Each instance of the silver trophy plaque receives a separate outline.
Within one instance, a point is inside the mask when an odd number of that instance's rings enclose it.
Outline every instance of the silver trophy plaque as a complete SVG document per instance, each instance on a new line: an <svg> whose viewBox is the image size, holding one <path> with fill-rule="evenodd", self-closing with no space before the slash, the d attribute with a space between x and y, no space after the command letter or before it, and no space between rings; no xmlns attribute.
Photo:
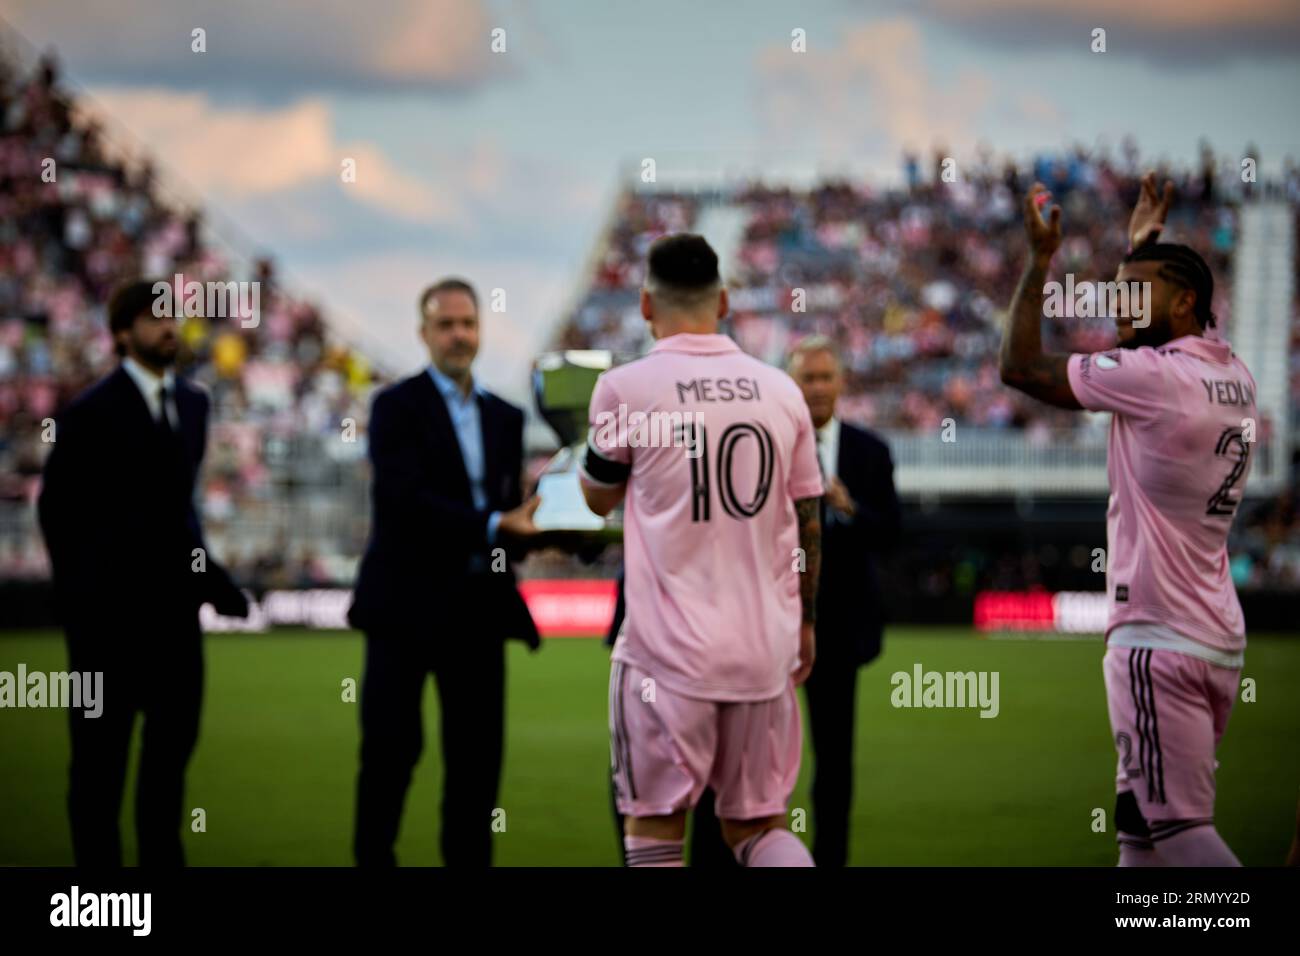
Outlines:
<svg viewBox="0 0 1300 956"><path fill-rule="evenodd" d="M600 373L617 364L614 353L604 350L569 350L542 354L536 359L533 372L533 389L539 413L557 434L561 447L540 476L537 490L541 503L533 518L535 525L543 531L572 532L579 536L605 540L621 539L621 525L612 515L607 519L597 515L587 507L581 488L578 467L585 450L590 400Z"/></svg>

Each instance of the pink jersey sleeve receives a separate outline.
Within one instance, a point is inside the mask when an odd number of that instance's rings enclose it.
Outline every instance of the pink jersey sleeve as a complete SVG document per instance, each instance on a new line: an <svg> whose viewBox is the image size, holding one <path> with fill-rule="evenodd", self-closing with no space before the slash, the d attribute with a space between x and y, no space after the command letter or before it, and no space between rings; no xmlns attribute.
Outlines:
<svg viewBox="0 0 1300 956"><path fill-rule="evenodd" d="M1152 348L1144 347L1134 350L1115 349L1093 353L1079 353L1071 355L1068 362L1068 378L1074 396L1087 410L1115 412L1139 420L1155 420L1163 414L1167 401L1166 369L1160 355Z"/></svg>
<svg viewBox="0 0 1300 956"><path fill-rule="evenodd" d="M800 395L801 413L793 451L788 482L789 493L792 500L821 496L824 492L821 471L817 454L815 434L810 415Z"/></svg>
<svg viewBox="0 0 1300 956"><path fill-rule="evenodd" d="M631 452L626 432L627 415L619 416L621 400L608 374L602 374L598 379L589 404L589 425L588 444L580 466L582 477L594 484L610 486L622 484L630 474Z"/></svg>

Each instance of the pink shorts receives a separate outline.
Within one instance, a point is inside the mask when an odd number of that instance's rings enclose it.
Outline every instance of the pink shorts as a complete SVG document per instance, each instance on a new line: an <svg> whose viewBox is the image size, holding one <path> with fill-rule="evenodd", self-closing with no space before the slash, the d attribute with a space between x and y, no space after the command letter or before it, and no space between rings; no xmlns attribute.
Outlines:
<svg viewBox="0 0 1300 956"><path fill-rule="evenodd" d="M1240 669L1219 666L1203 659L1172 650L1108 647L1103 662L1110 720L1118 752L1117 791L1132 793L1154 841L1195 824L1213 821L1215 796L1216 747L1225 730L1239 684Z"/></svg>
<svg viewBox="0 0 1300 956"><path fill-rule="evenodd" d="M778 697L758 702L717 702L676 695L636 667L616 661L612 664L610 691L611 769L619 813L635 817L671 815L694 807L706 787L714 790L716 814L722 819L747 820L784 814L799 773L802 741L801 717L793 683Z"/></svg>

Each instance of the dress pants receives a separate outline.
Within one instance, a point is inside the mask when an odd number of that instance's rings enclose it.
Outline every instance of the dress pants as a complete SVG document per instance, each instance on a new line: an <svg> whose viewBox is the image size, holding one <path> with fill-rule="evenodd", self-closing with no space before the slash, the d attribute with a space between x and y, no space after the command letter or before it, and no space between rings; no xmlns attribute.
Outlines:
<svg viewBox="0 0 1300 956"><path fill-rule="evenodd" d="M440 629L440 633L405 631L379 631L366 633L366 659L361 701L361 757L357 788L354 854L358 866L396 866L395 848L408 785L424 744L422 701L425 680L432 672L438 688L442 753L444 766L440 843L445 866L491 866L492 856L492 819L497 802L504 746L505 663L503 638L476 633L469 625Z"/></svg>
<svg viewBox="0 0 1300 956"><path fill-rule="evenodd" d="M68 806L75 862L79 867L121 867L122 851L119 821L133 729L138 715L143 717L142 740L136 791L135 821L141 867L175 867L185 865L180 830L188 816L183 808L185 771L197 741L203 686L202 637L197 614L179 615L174 624L82 625L67 628L69 671L102 672L102 713L97 717L86 717L84 708L70 709L71 755Z"/></svg>

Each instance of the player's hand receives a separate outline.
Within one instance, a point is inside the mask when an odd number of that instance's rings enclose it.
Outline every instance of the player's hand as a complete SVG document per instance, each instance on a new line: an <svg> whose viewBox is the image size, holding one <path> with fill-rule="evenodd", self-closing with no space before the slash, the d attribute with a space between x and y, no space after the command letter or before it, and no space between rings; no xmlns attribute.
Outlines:
<svg viewBox="0 0 1300 956"><path fill-rule="evenodd" d="M1024 201L1023 208L1026 231L1029 241L1032 255L1046 267L1061 244L1061 208L1055 204L1051 207L1048 219L1044 219L1041 209L1051 197L1045 186L1041 183L1036 182L1027 193Z"/></svg>
<svg viewBox="0 0 1300 956"><path fill-rule="evenodd" d="M838 476L831 476L826 488L825 495L828 506L840 513L852 517L856 512L856 505L853 501L846 487Z"/></svg>
<svg viewBox="0 0 1300 956"><path fill-rule="evenodd" d="M497 527L498 533L518 541L530 541L537 538L541 531L534 523L533 516L541 502L540 496L534 495L525 502L512 510L502 513Z"/></svg>
<svg viewBox="0 0 1300 956"><path fill-rule="evenodd" d="M795 686L799 686L805 682L812 672L815 656L815 625L804 621L801 625L799 659L799 664L792 676Z"/></svg>
<svg viewBox="0 0 1300 956"><path fill-rule="evenodd" d="M1155 171L1149 171L1142 177L1140 193L1129 223L1130 248L1135 249L1151 239L1162 230L1174 196L1174 186L1171 180L1166 180L1163 189L1163 195L1157 195Z"/></svg>

